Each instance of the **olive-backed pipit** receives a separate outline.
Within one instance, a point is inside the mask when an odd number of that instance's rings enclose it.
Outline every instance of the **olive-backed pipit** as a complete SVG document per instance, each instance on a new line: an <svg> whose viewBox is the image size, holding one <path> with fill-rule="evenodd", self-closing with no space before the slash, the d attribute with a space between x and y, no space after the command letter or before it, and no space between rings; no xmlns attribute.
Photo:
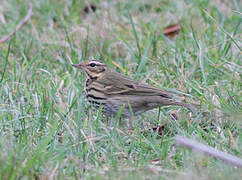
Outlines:
<svg viewBox="0 0 242 180"><path fill-rule="evenodd" d="M88 101L98 108L102 103L102 111L107 115L115 116L120 108L123 106L122 117L131 117L131 115L138 115L148 110L162 106L167 106L172 105L185 107L189 109L193 109L198 105L184 103L178 98L177 94L169 91L154 87L145 83L138 82L118 72L114 71L104 63L95 60L87 61L78 64L73 64L73 66L82 70L85 72L86 79L85 86L85 90Z"/></svg>

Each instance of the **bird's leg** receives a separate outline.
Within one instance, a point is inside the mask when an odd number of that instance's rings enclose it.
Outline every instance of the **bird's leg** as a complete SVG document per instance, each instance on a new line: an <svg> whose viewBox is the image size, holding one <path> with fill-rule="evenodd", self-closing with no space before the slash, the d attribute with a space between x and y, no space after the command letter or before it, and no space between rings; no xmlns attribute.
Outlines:
<svg viewBox="0 0 242 180"><path fill-rule="evenodd" d="M128 104L130 116L129 119L129 129L132 129L133 127L133 121L134 113L131 105L129 101Z"/></svg>
<svg viewBox="0 0 242 180"><path fill-rule="evenodd" d="M160 122L160 117L161 107L159 105L158 110L158 122Z"/></svg>

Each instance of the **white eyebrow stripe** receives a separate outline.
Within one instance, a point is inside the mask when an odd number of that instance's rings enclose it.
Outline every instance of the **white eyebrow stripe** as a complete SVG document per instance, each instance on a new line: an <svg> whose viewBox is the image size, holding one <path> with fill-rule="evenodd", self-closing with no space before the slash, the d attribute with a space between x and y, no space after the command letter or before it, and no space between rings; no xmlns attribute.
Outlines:
<svg viewBox="0 0 242 180"><path fill-rule="evenodd" d="M90 63L88 64L94 63L98 65L103 65L103 63L96 61L90 61Z"/></svg>

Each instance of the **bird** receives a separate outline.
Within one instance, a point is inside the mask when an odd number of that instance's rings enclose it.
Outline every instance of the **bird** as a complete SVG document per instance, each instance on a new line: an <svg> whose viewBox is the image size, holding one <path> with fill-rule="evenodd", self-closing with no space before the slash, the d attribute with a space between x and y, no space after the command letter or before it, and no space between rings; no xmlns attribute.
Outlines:
<svg viewBox="0 0 242 180"><path fill-rule="evenodd" d="M116 116L118 111L122 108L121 117L124 118L130 118L141 114L149 110L163 106L181 106L186 108L192 111L197 108L198 105L185 103L179 98L177 93L171 92L167 90L158 88L143 82L139 82L121 73L114 70L103 62L96 60L87 60L89 61L84 61L79 64L72 64L73 67L78 68L84 71L86 80L84 85L84 89L87 99L94 107L98 108L102 105L102 112L108 116Z"/></svg>

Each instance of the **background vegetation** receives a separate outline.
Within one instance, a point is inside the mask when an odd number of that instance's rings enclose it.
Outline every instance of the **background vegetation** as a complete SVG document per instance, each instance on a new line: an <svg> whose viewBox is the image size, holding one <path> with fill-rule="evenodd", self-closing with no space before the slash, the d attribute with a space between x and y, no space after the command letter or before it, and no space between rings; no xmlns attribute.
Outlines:
<svg viewBox="0 0 242 180"><path fill-rule="evenodd" d="M228 1L220 0L196 0L178 1L174 0L126 1L122 0L112 1L43 0L32 1L33 9L31 19L9 40L0 44L0 178L5 179L101 179L115 178L122 179L181 179L185 178L194 179L241 179L241 170L218 160L175 145L173 139L175 135L185 136L242 158L242 110L241 75L242 71L241 50L241 3L237 0ZM84 74L70 65L87 59L101 59L113 68L138 80L145 81L158 87L165 87L191 94L193 100L202 105L201 113L191 116L187 110L179 107L165 107L160 110L153 110L135 118L134 128L129 131L125 123L119 126L117 121L112 121L88 105L83 94ZM26 16L29 6L27 1L19 0L0 0L0 39L13 31L18 23ZM181 32L171 39L163 35L163 29L168 25L180 23Z"/></svg>

